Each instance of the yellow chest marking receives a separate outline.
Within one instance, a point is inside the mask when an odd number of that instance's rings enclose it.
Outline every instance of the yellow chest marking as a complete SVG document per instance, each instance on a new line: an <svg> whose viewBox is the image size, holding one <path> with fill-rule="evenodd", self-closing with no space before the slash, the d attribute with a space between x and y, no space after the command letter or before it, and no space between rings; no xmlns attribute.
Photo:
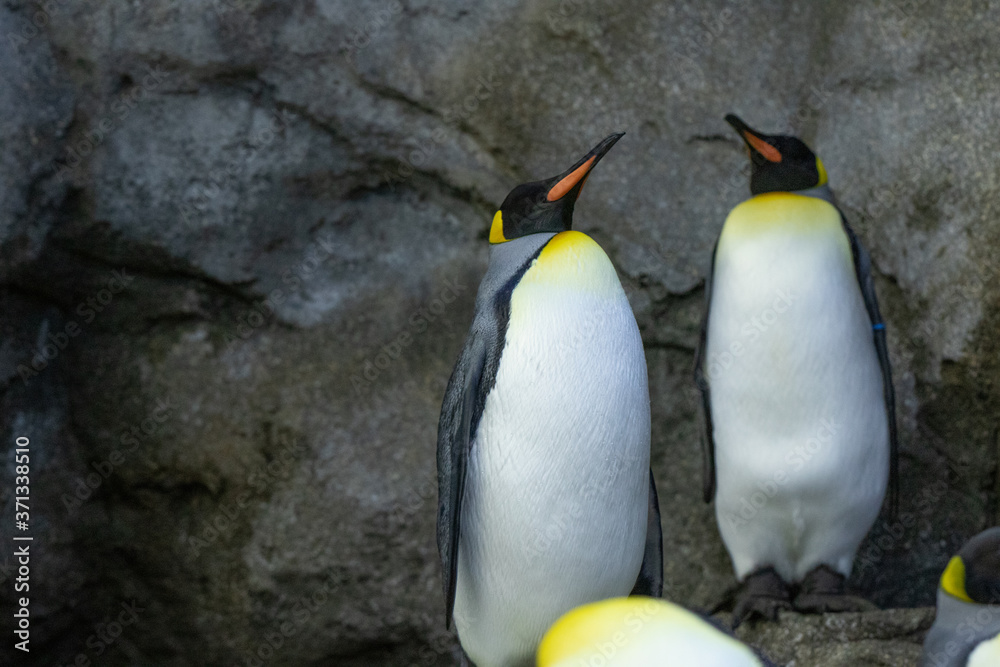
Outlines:
<svg viewBox="0 0 1000 667"><path fill-rule="evenodd" d="M524 275L515 290L515 299L519 291L526 294L534 287L563 288L609 296L621 293L622 289L613 265L601 247L587 235L576 231L566 231L558 234L549 241Z"/></svg>
<svg viewBox="0 0 1000 667"><path fill-rule="evenodd" d="M851 254L848 238L843 229L839 212L833 205L824 200L813 197L784 192L776 192L758 195L736 206L727 218L720 237L718 251L720 255L725 253L741 242L774 235L801 238L813 237L819 239L825 237L839 244L850 260Z"/></svg>

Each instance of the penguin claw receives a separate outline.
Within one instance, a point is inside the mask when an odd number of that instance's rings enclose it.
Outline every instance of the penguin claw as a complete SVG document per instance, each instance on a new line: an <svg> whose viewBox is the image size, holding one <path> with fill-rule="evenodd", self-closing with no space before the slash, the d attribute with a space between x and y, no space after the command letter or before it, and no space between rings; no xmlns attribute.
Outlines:
<svg viewBox="0 0 1000 667"><path fill-rule="evenodd" d="M745 621L757 616L773 621L777 621L780 610L793 610L789 588L773 568L768 567L750 574L744 579L733 614L732 627L734 630Z"/></svg>
<svg viewBox="0 0 1000 667"><path fill-rule="evenodd" d="M742 598L734 610L732 620L732 630L736 629L744 622L759 617L772 621L777 621L779 612L783 610L788 611L794 610L791 602L786 599L774 598L763 596L747 596Z"/></svg>
<svg viewBox="0 0 1000 667"><path fill-rule="evenodd" d="M861 597L844 594L821 594L817 593L811 594L805 593L797 596L794 601L794 609L802 613L813 613L818 614L831 612L835 613L846 612L857 612L874 611L879 609L876 605Z"/></svg>
<svg viewBox="0 0 1000 667"><path fill-rule="evenodd" d="M860 597L846 594L846 580L844 575L825 565L819 565L807 574L794 601L794 606L797 611L804 613L851 612L873 611L879 609L876 605Z"/></svg>

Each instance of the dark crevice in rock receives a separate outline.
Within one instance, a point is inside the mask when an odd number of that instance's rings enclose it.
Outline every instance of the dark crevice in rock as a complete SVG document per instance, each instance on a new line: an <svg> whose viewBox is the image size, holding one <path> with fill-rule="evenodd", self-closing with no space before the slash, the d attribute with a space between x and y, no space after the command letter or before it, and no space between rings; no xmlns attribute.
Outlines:
<svg viewBox="0 0 1000 667"><path fill-rule="evenodd" d="M739 141L728 135L720 134L713 134L701 135L697 134L689 137L685 143L696 143L700 142L709 143L722 143L735 145L739 143Z"/></svg>
<svg viewBox="0 0 1000 667"><path fill-rule="evenodd" d="M230 68L222 67L215 69L200 68L192 73L200 84L211 86L234 87L251 91L259 94L261 88L265 88L273 93L274 89L273 85L260 77L260 68L255 64L248 64Z"/></svg>
<svg viewBox="0 0 1000 667"><path fill-rule="evenodd" d="M376 159L372 161L373 171L390 177L375 186L357 185L350 192L351 198L362 198L370 194L391 192L395 194L397 186L418 193L423 192L430 186L444 195L466 203L486 214L492 214L497 204L489 200L476 189L456 186L444 176L435 171L416 169L396 160ZM409 173L409 176L396 178L393 174Z"/></svg>
<svg viewBox="0 0 1000 667"><path fill-rule="evenodd" d="M175 500L182 500L186 503L191 501L191 499L206 495L213 499L218 499L224 496L227 491L225 483L221 484L214 488L203 481L196 480L192 481L169 479L148 478L144 480L120 485L119 490L124 491L127 496L133 497L138 493L145 491L151 491L170 496Z"/></svg>
<svg viewBox="0 0 1000 667"><path fill-rule="evenodd" d="M693 355L695 351L694 347L673 341L651 340L643 339L643 347L646 349L656 349L680 352L689 355Z"/></svg>
<svg viewBox="0 0 1000 667"><path fill-rule="evenodd" d="M254 303L260 299L259 295L255 296L248 290L259 280L255 278L244 280L224 282L208 275L191 265L168 256L163 249L151 246L133 248L132 253L139 255L146 254L166 257L172 266L159 266L136 262L132 259L124 258L122 262L116 262L84 246L68 243L62 239L53 241L52 245L67 254L72 255L110 271L123 268L140 275L167 280L180 279L197 281L222 292L236 300L248 304Z"/></svg>
<svg viewBox="0 0 1000 667"><path fill-rule="evenodd" d="M352 70L348 70L353 74L353 79L365 90L376 96L384 99L398 102L420 113L431 116L443 122L437 110L421 101L413 98L409 96L404 92L386 85L368 80Z"/></svg>

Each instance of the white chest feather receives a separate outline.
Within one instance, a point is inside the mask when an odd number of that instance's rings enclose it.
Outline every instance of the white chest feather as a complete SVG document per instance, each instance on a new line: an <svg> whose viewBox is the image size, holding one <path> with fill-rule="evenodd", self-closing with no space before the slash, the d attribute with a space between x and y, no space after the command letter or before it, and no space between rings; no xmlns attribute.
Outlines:
<svg viewBox="0 0 1000 667"><path fill-rule="evenodd" d="M1000 664L1000 634L994 638L980 644L971 654L968 661L968 667L995 667Z"/></svg>
<svg viewBox="0 0 1000 667"><path fill-rule="evenodd" d="M464 648L478 665L515 664L530 658L545 629L568 609L588 601L628 593L637 578L645 541L649 456L649 405L645 359L636 323L612 265L600 248L581 233L576 237L553 239L513 292L509 328L494 387L488 395L471 454L463 508L455 620Z"/></svg>
<svg viewBox="0 0 1000 667"><path fill-rule="evenodd" d="M856 279L848 243L835 208L820 200L783 194L787 201L776 199L733 210L717 250L707 345L706 370L710 383L718 484L716 507L721 532L739 576L769 564L788 580L797 580L816 565L826 564L848 574L856 548L874 521L886 490L888 466L888 427L882 392L882 377L872 337L871 324ZM766 210L777 216L772 220L760 219Z"/></svg>

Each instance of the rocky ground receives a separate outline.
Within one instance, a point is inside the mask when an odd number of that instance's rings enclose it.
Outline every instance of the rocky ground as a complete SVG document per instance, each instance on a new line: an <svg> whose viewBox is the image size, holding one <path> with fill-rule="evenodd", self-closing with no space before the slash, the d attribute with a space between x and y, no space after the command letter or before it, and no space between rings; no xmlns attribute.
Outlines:
<svg viewBox="0 0 1000 667"><path fill-rule="evenodd" d="M915 666L921 654L921 643L934 618L934 608L893 609L861 613L827 614L820 616L804 616L796 614L782 614L777 624L763 623L740 627L737 634L741 639L761 648L777 664L789 667L890 667Z"/></svg>
<svg viewBox="0 0 1000 667"><path fill-rule="evenodd" d="M1000 104L1000 4L994 1L797 3L510 0L494 3L406 0L273 2L264 0L56 0L41 4L10 0L0 6L0 427L9 456L2 488L0 539L11 544L15 436L31 438L32 658L67 665L81 655L100 664L454 665L453 640L445 631L434 540L436 423L444 387L470 320L475 290L485 266L487 226L497 205L514 184L559 173L608 133L628 132L594 173L577 208L576 225L608 250L629 295L646 344L653 412L653 466L659 483L669 597L708 607L733 578L710 508L700 502L699 425L691 369L710 251L728 210L748 195L746 156L722 116L733 111L764 131L798 133L821 154L842 208L872 255L894 368L902 447L902 507L898 518L883 517L860 552L852 585L887 610L870 614L799 618L746 630L779 660L805 665L913 665L941 569L963 540L998 521L1000 168L996 110ZM4 550L0 599L12 603L10 550ZM123 604L135 606L136 621L107 635Z"/></svg>

